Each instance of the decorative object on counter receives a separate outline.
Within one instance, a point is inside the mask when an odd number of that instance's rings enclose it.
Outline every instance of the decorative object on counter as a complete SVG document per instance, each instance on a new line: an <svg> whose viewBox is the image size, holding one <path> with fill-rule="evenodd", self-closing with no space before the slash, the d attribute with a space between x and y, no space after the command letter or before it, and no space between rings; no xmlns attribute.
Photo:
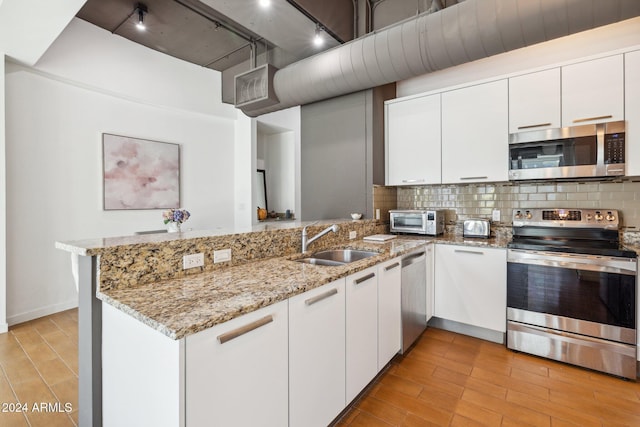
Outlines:
<svg viewBox="0 0 640 427"><path fill-rule="evenodd" d="M153 209L166 208L178 208L180 203L179 180L180 164L178 144L168 143L128 137L103 133L103 210L110 210Z"/></svg>
<svg viewBox="0 0 640 427"><path fill-rule="evenodd" d="M163 216L164 222L167 226L168 232L180 232L181 224L188 220L190 218L190 214L187 210L181 209L169 209L164 211L163 212Z"/></svg>
<svg viewBox="0 0 640 427"><path fill-rule="evenodd" d="M267 217L268 216L267 209L262 208L258 207L257 210L258 221L259 220L265 220Z"/></svg>
<svg viewBox="0 0 640 427"><path fill-rule="evenodd" d="M360 213L352 213L350 214L352 219L354 220L358 220L362 218L362 214Z"/></svg>
<svg viewBox="0 0 640 427"><path fill-rule="evenodd" d="M290 219L292 218L292 214L290 210L288 208L285 212L285 219Z"/></svg>

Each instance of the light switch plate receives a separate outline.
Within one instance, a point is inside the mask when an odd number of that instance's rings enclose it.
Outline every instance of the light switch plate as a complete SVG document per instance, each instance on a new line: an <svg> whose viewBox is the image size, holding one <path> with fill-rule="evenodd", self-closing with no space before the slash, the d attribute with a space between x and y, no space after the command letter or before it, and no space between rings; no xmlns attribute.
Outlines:
<svg viewBox="0 0 640 427"><path fill-rule="evenodd" d="M214 263L225 262L230 261L231 259L231 249L225 249L221 250L218 250L214 251Z"/></svg>

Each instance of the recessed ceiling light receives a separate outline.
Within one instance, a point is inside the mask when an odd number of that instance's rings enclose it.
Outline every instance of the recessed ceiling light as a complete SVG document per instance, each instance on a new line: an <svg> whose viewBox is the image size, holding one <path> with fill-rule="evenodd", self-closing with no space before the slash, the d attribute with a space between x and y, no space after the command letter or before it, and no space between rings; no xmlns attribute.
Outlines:
<svg viewBox="0 0 640 427"><path fill-rule="evenodd" d="M263 8L268 8L271 4L271 0L259 0L259 5Z"/></svg>

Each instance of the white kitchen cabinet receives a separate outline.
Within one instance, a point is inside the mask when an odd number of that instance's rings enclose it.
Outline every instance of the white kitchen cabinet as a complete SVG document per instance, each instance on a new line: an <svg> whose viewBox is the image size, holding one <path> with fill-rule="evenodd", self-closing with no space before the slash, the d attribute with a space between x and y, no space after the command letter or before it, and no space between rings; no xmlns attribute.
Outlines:
<svg viewBox="0 0 640 427"><path fill-rule="evenodd" d="M426 279L427 277L426 286L426 320L427 322L433 317L434 313L434 288L435 252L435 243L429 243L426 248L426 266L427 272Z"/></svg>
<svg viewBox="0 0 640 427"><path fill-rule="evenodd" d="M288 425L288 301L282 301L189 336L186 339L186 422L189 427L208 426L268 426L279 427Z"/></svg>
<svg viewBox="0 0 640 427"><path fill-rule="evenodd" d="M560 68L555 68L514 77L509 79L509 133L528 131L561 127L561 77Z"/></svg>
<svg viewBox="0 0 640 427"><path fill-rule="evenodd" d="M625 54L625 89L626 143L626 175L631 176L640 176L640 77L640 51L636 51Z"/></svg>
<svg viewBox="0 0 640 427"><path fill-rule="evenodd" d="M107 427L134 426L139 427L185 427L184 370L185 339L173 340L113 306L102 302L102 426Z"/></svg>
<svg viewBox="0 0 640 427"><path fill-rule="evenodd" d="M345 279L343 278L289 299L289 418L291 426L314 426L323 427L329 424L346 406L345 393Z"/></svg>
<svg viewBox="0 0 640 427"><path fill-rule="evenodd" d="M563 127L602 122L624 120L624 77L623 54L582 62L562 67L562 119Z"/></svg>
<svg viewBox="0 0 640 427"><path fill-rule="evenodd" d="M396 258L378 265L378 371L382 370L387 363L400 351L402 342L401 307L401 258Z"/></svg>
<svg viewBox="0 0 640 427"><path fill-rule="evenodd" d="M374 266L346 277L346 403L351 402L377 374L378 370L377 356L378 352L378 322L377 305L378 301L377 284L377 268Z"/></svg>
<svg viewBox="0 0 640 427"><path fill-rule="evenodd" d="M506 332L506 250L502 249L451 245L436 245L435 264L435 316L444 319L501 332Z"/></svg>
<svg viewBox="0 0 640 427"><path fill-rule="evenodd" d="M497 81L468 87L443 93L442 98L442 183L496 182L508 180L508 83L505 79Z"/></svg>
<svg viewBox="0 0 640 427"><path fill-rule="evenodd" d="M386 155L386 185L441 184L441 149L440 94L426 96L398 101L389 102L385 103L386 137L385 141Z"/></svg>

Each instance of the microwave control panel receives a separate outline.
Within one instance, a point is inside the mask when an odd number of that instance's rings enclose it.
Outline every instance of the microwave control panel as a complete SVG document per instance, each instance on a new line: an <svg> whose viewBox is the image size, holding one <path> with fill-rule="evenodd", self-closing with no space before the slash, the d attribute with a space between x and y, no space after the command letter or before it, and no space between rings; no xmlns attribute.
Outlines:
<svg viewBox="0 0 640 427"><path fill-rule="evenodd" d="M624 131L619 133L605 134L604 148L604 164L620 164L625 163L625 135Z"/></svg>

